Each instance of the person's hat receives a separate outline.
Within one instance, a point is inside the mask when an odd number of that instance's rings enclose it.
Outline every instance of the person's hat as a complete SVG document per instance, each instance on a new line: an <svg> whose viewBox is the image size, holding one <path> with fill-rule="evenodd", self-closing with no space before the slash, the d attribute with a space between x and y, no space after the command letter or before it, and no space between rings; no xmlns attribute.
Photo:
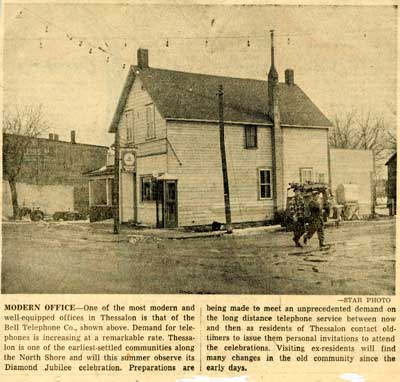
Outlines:
<svg viewBox="0 0 400 382"><path fill-rule="evenodd" d="M317 195L321 193L320 192L316 190L313 190L312 193L313 195Z"/></svg>

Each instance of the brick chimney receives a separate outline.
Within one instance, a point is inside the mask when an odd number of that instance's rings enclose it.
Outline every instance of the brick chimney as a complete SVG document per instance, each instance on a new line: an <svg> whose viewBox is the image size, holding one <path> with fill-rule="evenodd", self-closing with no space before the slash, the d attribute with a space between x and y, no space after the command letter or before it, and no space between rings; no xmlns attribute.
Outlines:
<svg viewBox="0 0 400 382"><path fill-rule="evenodd" d="M290 86L294 85L294 70L292 69L286 69L285 72L285 83Z"/></svg>
<svg viewBox="0 0 400 382"><path fill-rule="evenodd" d="M59 135L58 134L54 134L53 137L54 140L57 141L59 140Z"/></svg>
<svg viewBox="0 0 400 382"><path fill-rule="evenodd" d="M271 134L272 142L273 187L274 212L284 208L284 198L283 167L283 145L282 132L280 120L279 99L279 80L278 73L275 67L274 46L274 31L270 30L271 40L271 66L268 75L268 109L269 115L273 123Z"/></svg>
<svg viewBox="0 0 400 382"><path fill-rule="evenodd" d="M141 69L148 68L149 66L149 59L148 49L139 48L137 51L137 66Z"/></svg>
<svg viewBox="0 0 400 382"><path fill-rule="evenodd" d="M71 130L70 135L70 140L72 144L75 144L76 142L76 134L75 130Z"/></svg>
<svg viewBox="0 0 400 382"><path fill-rule="evenodd" d="M54 139L54 134L53 133L49 133L49 138L47 139L52 140Z"/></svg>

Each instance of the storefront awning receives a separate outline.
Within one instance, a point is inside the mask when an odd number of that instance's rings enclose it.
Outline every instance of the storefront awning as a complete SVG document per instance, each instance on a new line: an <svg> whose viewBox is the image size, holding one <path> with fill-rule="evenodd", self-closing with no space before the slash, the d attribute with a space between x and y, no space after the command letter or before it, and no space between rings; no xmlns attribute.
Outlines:
<svg viewBox="0 0 400 382"><path fill-rule="evenodd" d="M175 175L167 173L165 173L157 177L157 180L178 180L178 177Z"/></svg>

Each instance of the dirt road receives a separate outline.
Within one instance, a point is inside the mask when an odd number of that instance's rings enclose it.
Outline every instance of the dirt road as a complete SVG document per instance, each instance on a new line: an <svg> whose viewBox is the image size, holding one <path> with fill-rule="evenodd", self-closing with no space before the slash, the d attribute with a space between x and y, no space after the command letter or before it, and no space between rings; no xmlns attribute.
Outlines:
<svg viewBox="0 0 400 382"><path fill-rule="evenodd" d="M41 223L3 224L2 293L142 293L163 294L167 293L222 294L380 294L394 294L395 272L395 220L387 220L344 225L326 230L326 241L331 247L326 251L319 252L317 239L313 238L305 248L299 249L293 246L290 233L282 232L259 233L184 240L172 240L140 235L140 231L125 232L122 236L112 235L109 226L85 224L53 224ZM128 233L138 235L132 238L127 237Z"/></svg>

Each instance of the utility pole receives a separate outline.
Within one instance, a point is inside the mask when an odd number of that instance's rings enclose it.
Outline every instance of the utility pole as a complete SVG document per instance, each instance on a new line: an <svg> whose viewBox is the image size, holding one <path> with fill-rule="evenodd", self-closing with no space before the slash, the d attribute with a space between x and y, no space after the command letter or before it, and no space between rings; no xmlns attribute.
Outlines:
<svg viewBox="0 0 400 382"><path fill-rule="evenodd" d="M113 208L114 206L113 215L114 222L113 233L116 234L120 234L119 215L119 184L120 162L120 143L119 130L117 125L115 134L114 151L115 149L114 159L115 157L114 164L114 172L113 195Z"/></svg>
<svg viewBox="0 0 400 382"><path fill-rule="evenodd" d="M223 87L224 86L220 85L218 90L219 108L219 122L220 142L220 146L222 166L223 177L224 193L225 217L226 217L226 227L227 233L231 234L233 231L231 219L231 215L229 193L229 185L227 169L226 158L225 144L224 133L224 94Z"/></svg>

